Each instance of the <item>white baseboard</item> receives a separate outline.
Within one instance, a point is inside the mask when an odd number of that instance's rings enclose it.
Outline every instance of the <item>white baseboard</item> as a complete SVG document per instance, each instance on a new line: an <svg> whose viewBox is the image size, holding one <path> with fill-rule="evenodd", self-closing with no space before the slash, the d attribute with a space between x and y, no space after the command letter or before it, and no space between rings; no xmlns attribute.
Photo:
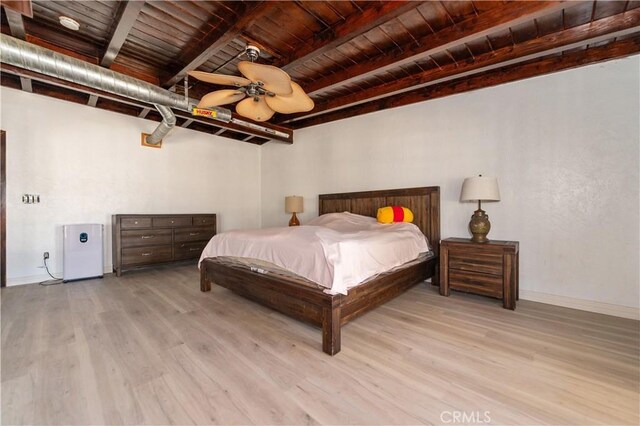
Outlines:
<svg viewBox="0 0 640 426"><path fill-rule="evenodd" d="M520 289L520 299L528 300L538 302L575 309L615 316L629 319L640 320L640 308L630 307L583 299L579 299L563 296L527 290Z"/></svg>
<svg viewBox="0 0 640 426"><path fill-rule="evenodd" d="M7 278L7 287L17 285L21 285L38 283L52 279L48 274L44 274L42 275L27 276L21 277ZM112 265L106 265L103 271L106 274L113 272ZM53 275L57 277L62 277L62 272L54 272Z"/></svg>

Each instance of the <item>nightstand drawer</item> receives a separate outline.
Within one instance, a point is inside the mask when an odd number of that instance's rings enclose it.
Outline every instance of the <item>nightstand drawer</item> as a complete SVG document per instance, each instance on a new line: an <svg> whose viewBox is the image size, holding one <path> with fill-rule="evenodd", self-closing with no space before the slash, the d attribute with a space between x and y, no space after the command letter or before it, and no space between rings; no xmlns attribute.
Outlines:
<svg viewBox="0 0 640 426"><path fill-rule="evenodd" d="M494 297L501 298L503 294L502 284L502 278L498 276L479 273L466 272L455 270L449 270L449 286L454 289L459 291L475 293Z"/></svg>
<svg viewBox="0 0 640 426"><path fill-rule="evenodd" d="M503 272L503 258L502 254L476 252L472 253L465 251L449 250L449 268L461 271L477 272L482 273L502 276Z"/></svg>

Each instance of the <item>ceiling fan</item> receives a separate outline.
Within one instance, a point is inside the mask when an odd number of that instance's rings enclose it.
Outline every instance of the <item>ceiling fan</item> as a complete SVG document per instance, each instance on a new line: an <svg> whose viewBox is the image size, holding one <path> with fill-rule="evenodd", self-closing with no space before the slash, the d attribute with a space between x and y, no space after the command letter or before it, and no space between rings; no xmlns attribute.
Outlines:
<svg viewBox="0 0 640 426"><path fill-rule="evenodd" d="M293 82L286 72L274 66L254 63L259 56L260 51L257 47L249 45L244 52L251 61L242 61L238 63L238 69L244 77L195 71L187 72L190 76L205 82L221 85L235 86L235 89L225 89L211 92L202 97L196 108L210 108L240 101L236 106L236 112L240 115L259 122L269 120L277 112L285 114L311 111L314 107L314 102L297 83Z"/></svg>

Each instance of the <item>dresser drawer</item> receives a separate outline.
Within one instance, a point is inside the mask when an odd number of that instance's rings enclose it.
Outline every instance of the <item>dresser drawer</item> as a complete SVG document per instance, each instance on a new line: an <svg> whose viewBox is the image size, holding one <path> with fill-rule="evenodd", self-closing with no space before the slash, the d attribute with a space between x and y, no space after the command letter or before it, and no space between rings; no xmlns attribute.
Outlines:
<svg viewBox="0 0 640 426"><path fill-rule="evenodd" d="M216 216L210 215L199 215L197 216L193 216L192 218L192 222L194 226L215 226L216 224Z"/></svg>
<svg viewBox="0 0 640 426"><path fill-rule="evenodd" d="M503 258L501 254L491 253L485 253L477 252L471 253L464 251L449 250L449 268L461 271L476 272L502 276L503 272Z"/></svg>
<svg viewBox="0 0 640 426"><path fill-rule="evenodd" d="M459 291L468 292L501 298L503 293L502 285L502 277L488 274L466 272L450 269L449 272L449 286L454 289Z"/></svg>
<svg viewBox="0 0 640 426"><path fill-rule="evenodd" d="M123 266L128 266L154 263L170 261L172 260L172 246L170 245L162 245L145 247L129 248L122 248L122 262Z"/></svg>
<svg viewBox="0 0 640 426"><path fill-rule="evenodd" d="M178 216L174 217L153 217L153 227L167 227L171 228L175 227L190 226L192 225L192 216L183 217Z"/></svg>
<svg viewBox="0 0 640 426"><path fill-rule="evenodd" d="M121 232L121 247L133 247L167 244L172 244L172 233L171 229L149 229L147 230L127 230Z"/></svg>
<svg viewBox="0 0 640 426"><path fill-rule="evenodd" d="M121 218L121 228L124 229L149 228L152 224L151 218L147 217L141 218Z"/></svg>
<svg viewBox="0 0 640 426"><path fill-rule="evenodd" d="M212 228L184 228L180 229L176 229L174 242L201 241L207 241L215 234L215 230Z"/></svg>
<svg viewBox="0 0 640 426"><path fill-rule="evenodd" d="M207 243L207 241L199 241L195 242L188 242L178 243L174 244L174 260L182 260L195 258L199 258L203 250Z"/></svg>

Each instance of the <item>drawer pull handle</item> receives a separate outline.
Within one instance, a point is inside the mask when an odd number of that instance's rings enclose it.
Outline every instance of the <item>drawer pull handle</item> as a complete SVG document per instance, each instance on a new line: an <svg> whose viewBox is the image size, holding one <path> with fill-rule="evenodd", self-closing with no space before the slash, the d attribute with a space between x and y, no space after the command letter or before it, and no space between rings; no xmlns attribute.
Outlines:
<svg viewBox="0 0 640 426"><path fill-rule="evenodd" d="M149 256L153 254L150 252L146 253L143 253L140 255L145 256Z"/></svg>
<svg viewBox="0 0 640 426"><path fill-rule="evenodd" d="M202 219L202 223L205 223L207 221L204 219Z"/></svg>
<svg viewBox="0 0 640 426"><path fill-rule="evenodd" d="M140 237L143 239L148 239L155 238L155 236L153 235L148 235L150 236L145 235Z"/></svg>
<svg viewBox="0 0 640 426"><path fill-rule="evenodd" d="M138 221L134 221L134 224L138 224Z"/></svg>
<svg viewBox="0 0 640 426"><path fill-rule="evenodd" d="M174 222L172 219L171 223L173 224Z"/></svg>
<svg viewBox="0 0 640 426"><path fill-rule="evenodd" d="M197 251L200 249L196 248L190 248L189 251Z"/></svg>
<svg viewBox="0 0 640 426"><path fill-rule="evenodd" d="M192 232L188 235L193 236L195 236L201 234L198 232Z"/></svg>

